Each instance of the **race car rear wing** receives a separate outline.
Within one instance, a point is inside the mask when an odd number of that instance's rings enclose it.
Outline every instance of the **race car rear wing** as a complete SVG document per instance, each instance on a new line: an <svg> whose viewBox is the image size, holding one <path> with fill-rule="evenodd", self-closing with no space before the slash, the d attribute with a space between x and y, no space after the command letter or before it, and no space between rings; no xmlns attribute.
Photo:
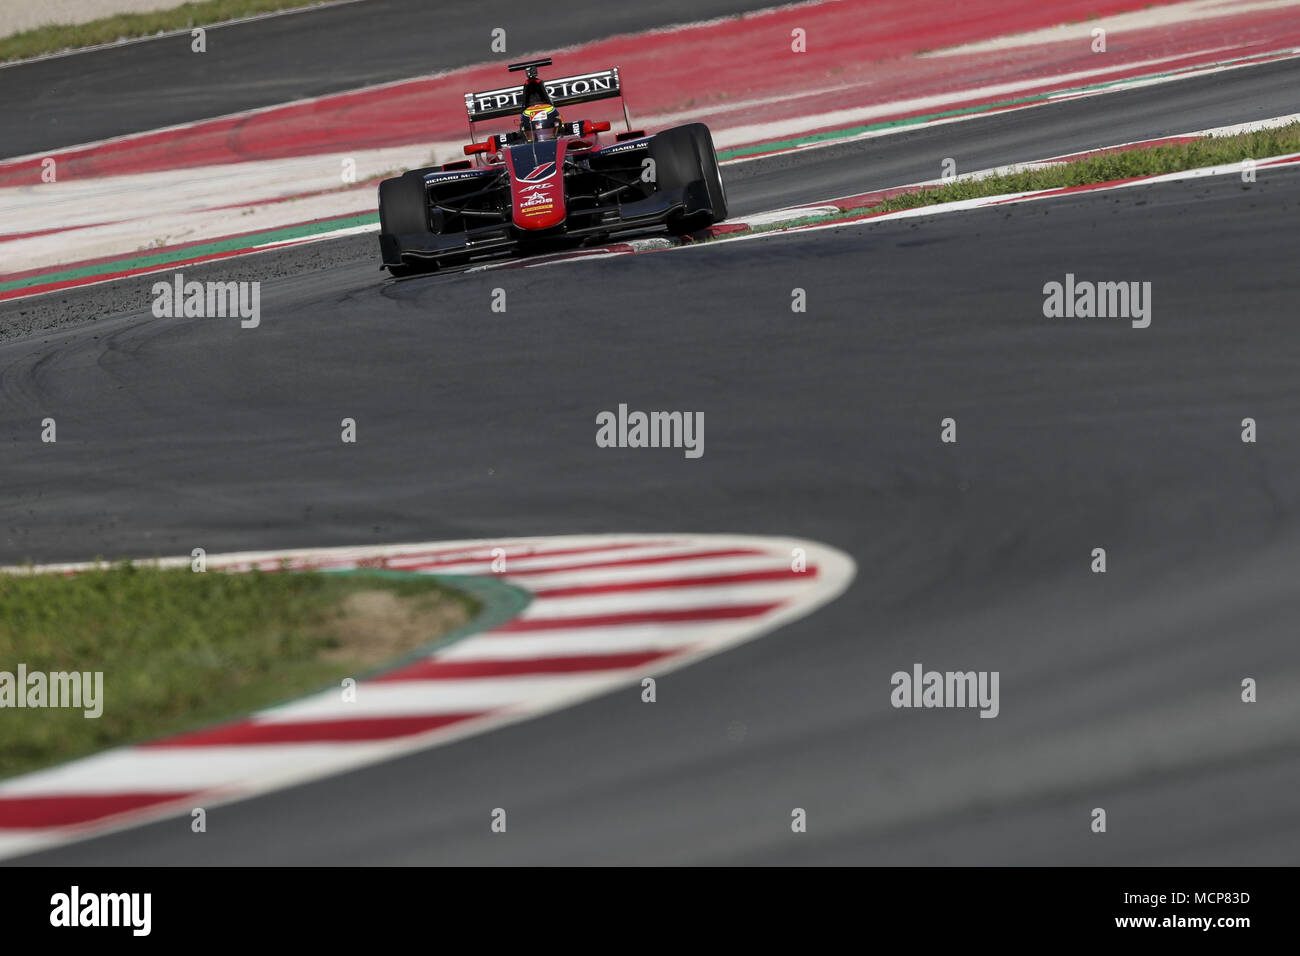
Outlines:
<svg viewBox="0 0 1300 956"><path fill-rule="evenodd" d="M622 96L618 67L557 79L541 80L554 106L562 106ZM524 107L525 86L521 85L499 89L465 94L465 103L470 123L491 119L518 115Z"/></svg>

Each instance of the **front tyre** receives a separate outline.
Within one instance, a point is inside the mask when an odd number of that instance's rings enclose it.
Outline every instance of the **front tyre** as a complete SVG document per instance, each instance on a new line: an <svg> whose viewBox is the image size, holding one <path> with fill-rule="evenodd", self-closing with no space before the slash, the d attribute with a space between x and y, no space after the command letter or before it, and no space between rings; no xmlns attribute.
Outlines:
<svg viewBox="0 0 1300 956"><path fill-rule="evenodd" d="M381 182L379 189L379 210L381 229L381 252L390 244L384 238L421 233L436 232L439 224L432 222L424 178L425 169L417 169ZM392 276L399 278L423 272L436 270L436 265L429 267L418 267L386 261L385 266ZM391 248L385 259L390 259L392 255Z"/></svg>
<svg viewBox="0 0 1300 956"><path fill-rule="evenodd" d="M701 167L710 199L711 224L722 222L727 218L728 210L725 190L710 130L703 124L691 124Z"/></svg>
<svg viewBox="0 0 1300 956"><path fill-rule="evenodd" d="M667 225L670 232L678 236L697 231L724 220L727 215L727 200L710 132L705 124L691 124L663 131L652 138L649 155L654 159L657 188L660 192L673 196L681 196L687 207L669 219Z"/></svg>

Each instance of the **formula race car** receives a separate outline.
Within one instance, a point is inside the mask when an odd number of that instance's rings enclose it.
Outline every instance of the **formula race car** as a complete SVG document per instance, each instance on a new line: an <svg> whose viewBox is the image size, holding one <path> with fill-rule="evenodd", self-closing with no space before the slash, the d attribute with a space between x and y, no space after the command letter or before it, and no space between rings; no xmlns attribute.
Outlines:
<svg viewBox="0 0 1300 956"><path fill-rule="evenodd" d="M464 95L472 142L463 149L473 159L413 170L382 182L379 189L380 243L383 266L398 277L464 263L481 256L530 253L604 241L614 234L659 227L681 236L726 219L726 197L710 132L703 123L675 127L650 136L632 128L623 105L627 131L616 135L615 142L601 146L598 134L610 131L610 122L570 121L561 116L560 107L623 95L617 68L547 81L538 78L538 69L552 63L546 58L509 65L509 71L525 71L524 85ZM518 116L519 128L476 142L476 122Z"/></svg>

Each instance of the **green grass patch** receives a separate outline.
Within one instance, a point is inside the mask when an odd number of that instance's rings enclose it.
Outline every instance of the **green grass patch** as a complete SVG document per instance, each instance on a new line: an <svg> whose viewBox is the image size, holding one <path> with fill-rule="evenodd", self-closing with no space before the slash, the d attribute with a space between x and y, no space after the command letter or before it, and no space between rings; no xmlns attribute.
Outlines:
<svg viewBox="0 0 1300 956"><path fill-rule="evenodd" d="M1266 157L1300 152L1300 122L1273 129L1202 139L1193 142L1132 149L1098 155L1063 164L980 179L961 180L896 196L869 207L849 211L851 218L976 198L1092 184L1169 173ZM845 219L842 213L820 215L759 227L755 233Z"/></svg>
<svg viewBox="0 0 1300 956"><path fill-rule="evenodd" d="M93 719L72 708L0 708L0 778L113 746L201 727L357 677L461 627L477 614L481 603L426 576L377 571L346 573L197 573L124 563L71 576L52 574L0 574L0 671L16 675L21 662L29 673L103 671L102 716Z"/></svg>
<svg viewBox="0 0 1300 956"><path fill-rule="evenodd" d="M0 38L0 63L67 50L115 42L119 40L150 36L158 33L209 25L269 12L312 5L321 0L201 0L201 2L189 2L170 9L151 12L120 14L79 24L52 24Z"/></svg>

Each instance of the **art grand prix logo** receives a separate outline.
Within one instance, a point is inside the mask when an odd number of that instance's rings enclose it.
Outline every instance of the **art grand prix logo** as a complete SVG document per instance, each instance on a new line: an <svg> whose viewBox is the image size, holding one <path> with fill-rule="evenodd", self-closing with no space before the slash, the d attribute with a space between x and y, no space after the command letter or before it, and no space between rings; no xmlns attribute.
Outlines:
<svg viewBox="0 0 1300 956"><path fill-rule="evenodd" d="M549 208L553 203L553 198L550 191L550 184L536 184L523 187L520 191L522 198L520 205L520 209L529 209L543 206Z"/></svg>

